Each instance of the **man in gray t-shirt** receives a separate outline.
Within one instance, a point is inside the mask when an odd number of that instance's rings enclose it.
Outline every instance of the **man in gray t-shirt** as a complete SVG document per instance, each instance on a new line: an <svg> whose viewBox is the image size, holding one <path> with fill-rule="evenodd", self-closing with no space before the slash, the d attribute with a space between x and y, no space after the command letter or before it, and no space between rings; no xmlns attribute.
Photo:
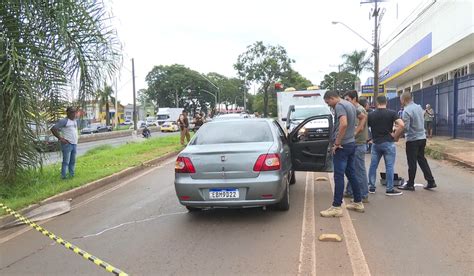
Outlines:
<svg viewBox="0 0 474 276"><path fill-rule="evenodd" d="M78 140L78 135L76 117L76 111L74 107L69 107L66 109L67 117L60 120L51 128L53 135L57 137L61 143L61 147L63 155L63 159L61 173L61 178L66 180L66 174L69 170L69 176L73 177L75 173L75 167L76 151Z"/></svg>
<svg viewBox="0 0 474 276"><path fill-rule="evenodd" d="M328 209L320 212L321 216L326 217L341 217L343 213L341 208L344 189L344 174L349 179L353 192L354 202L346 204L347 209L360 212L364 212L364 207L362 201L359 181L355 175L354 160L356 146L355 141L355 129L357 113L356 109L353 104L345 100L341 99L337 92L333 91L327 91L324 96L325 102L334 109L335 115L335 121L332 138L333 144L332 150L333 158L335 187L333 205Z"/></svg>

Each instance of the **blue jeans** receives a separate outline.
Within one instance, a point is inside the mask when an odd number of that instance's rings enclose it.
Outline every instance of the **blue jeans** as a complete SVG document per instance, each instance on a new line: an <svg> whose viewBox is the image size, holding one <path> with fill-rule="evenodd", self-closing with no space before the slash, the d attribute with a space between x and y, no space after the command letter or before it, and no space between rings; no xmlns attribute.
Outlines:
<svg viewBox="0 0 474 276"><path fill-rule="evenodd" d="M350 143L342 145L343 149L337 149L335 153L333 158L334 170L334 178L335 186L333 206L337 207L341 206L343 198L344 188L344 176L345 174L351 183L354 196L354 202L361 202L361 195L360 190L359 183L355 175L354 160L355 162L355 153L356 147L355 143Z"/></svg>
<svg viewBox="0 0 474 276"><path fill-rule="evenodd" d="M390 191L394 189L393 183L394 173L394 168L396 156L396 145L392 142L385 142L380 144L373 144L372 148L370 169L369 170L369 184L370 188L375 189L376 178L377 170L380 160L383 155L386 169L386 184L387 182L386 190Z"/></svg>
<svg viewBox="0 0 474 276"><path fill-rule="evenodd" d="M61 173L61 176L64 180L66 177L67 169L69 172L69 177L73 177L75 172L76 150L77 145L75 144L61 144L61 146L63 157Z"/></svg>
<svg viewBox="0 0 474 276"><path fill-rule="evenodd" d="M354 163L355 175L358 180L359 186L360 184L361 197L363 198L367 198L368 196L368 182L366 169L365 165L365 161L366 145L364 144L357 144L355 150ZM352 189L352 185L349 180L347 185L346 192L347 194L351 195L353 194Z"/></svg>

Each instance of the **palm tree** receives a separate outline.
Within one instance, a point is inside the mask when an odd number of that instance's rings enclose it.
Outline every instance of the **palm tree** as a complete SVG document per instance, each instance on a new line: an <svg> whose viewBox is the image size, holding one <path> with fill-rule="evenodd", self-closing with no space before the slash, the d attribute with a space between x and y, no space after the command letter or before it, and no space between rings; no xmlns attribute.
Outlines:
<svg viewBox="0 0 474 276"><path fill-rule="evenodd" d="M362 72L366 70L370 70L374 67L370 59L370 57L366 57L367 52L368 51L364 50L359 51L355 50L350 54L345 54L341 56L344 60L344 70L354 73L358 78Z"/></svg>
<svg viewBox="0 0 474 276"><path fill-rule="evenodd" d="M105 104L106 110L105 109L106 116L106 125L109 126L110 124L110 103L111 101L114 106L116 98L112 96L114 92L111 86L105 85L103 89L97 91L97 98L99 102L99 106L100 114L102 111L102 106L104 106Z"/></svg>
<svg viewBox="0 0 474 276"><path fill-rule="evenodd" d="M93 95L101 81L112 75L116 70L121 60L120 51L121 47L115 31L111 27L103 1L77 0L31 0L27 1L3 0L0 6L0 138L0 178L12 184L16 175L24 168L38 167L41 163L41 155L35 150L34 143L37 133L31 125L40 125L42 116L50 110L57 110L57 107L47 108L66 98L71 87L77 87L75 100L81 103Z"/></svg>

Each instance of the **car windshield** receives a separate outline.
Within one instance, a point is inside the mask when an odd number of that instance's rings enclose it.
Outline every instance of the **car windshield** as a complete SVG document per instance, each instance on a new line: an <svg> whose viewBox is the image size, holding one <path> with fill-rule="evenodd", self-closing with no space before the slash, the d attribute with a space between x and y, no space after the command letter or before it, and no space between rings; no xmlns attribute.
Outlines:
<svg viewBox="0 0 474 276"><path fill-rule="evenodd" d="M296 120L303 120L313 116L316 116L330 114L330 111L328 107L322 106L314 106L316 107L300 108L296 108L294 112L291 115L291 119Z"/></svg>
<svg viewBox="0 0 474 276"><path fill-rule="evenodd" d="M92 123L94 124L90 124L89 127L90 128L96 128L102 125L99 123Z"/></svg>
<svg viewBox="0 0 474 276"><path fill-rule="evenodd" d="M229 143L242 143L265 142L273 142L273 136L270 128L267 122L263 121L253 121L249 120L247 121L233 121L205 124L192 141L192 145L226 144Z"/></svg>
<svg viewBox="0 0 474 276"><path fill-rule="evenodd" d="M157 115L157 119L160 120L164 120L169 119L169 116L165 114L166 115Z"/></svg>

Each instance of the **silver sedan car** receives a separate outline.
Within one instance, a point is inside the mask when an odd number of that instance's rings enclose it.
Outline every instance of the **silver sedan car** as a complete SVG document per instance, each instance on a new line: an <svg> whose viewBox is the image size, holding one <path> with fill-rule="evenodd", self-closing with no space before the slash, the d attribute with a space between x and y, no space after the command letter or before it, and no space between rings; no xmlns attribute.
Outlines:
<svg viewBox="0 0 474 276"><path fill-rule="evenodd" d="M268 119L240 119L220 121L215 121L205 124L196 134L185 149L178 156L175 168L175 188L179 201L190 211L196 211L205 208L232 208L257 207L273 205L280 210L288 210L290 206L290 185L296 182L294 171L326 171L331 168L328 164L328 158L330 149L329 134L332 127L332 121L329 116L311 117L303 123L287 136L277 121ZM310 133L304 126L317 120L327 122L320 125L321 129L316 133Z"/></svg>

